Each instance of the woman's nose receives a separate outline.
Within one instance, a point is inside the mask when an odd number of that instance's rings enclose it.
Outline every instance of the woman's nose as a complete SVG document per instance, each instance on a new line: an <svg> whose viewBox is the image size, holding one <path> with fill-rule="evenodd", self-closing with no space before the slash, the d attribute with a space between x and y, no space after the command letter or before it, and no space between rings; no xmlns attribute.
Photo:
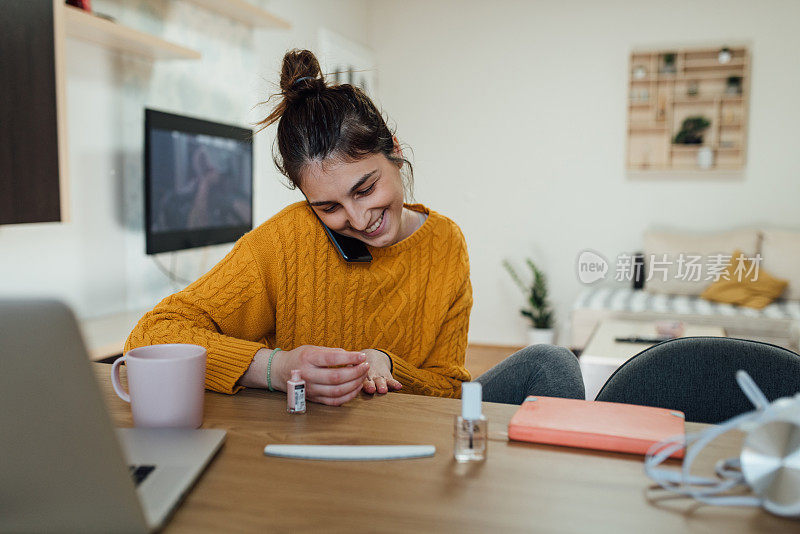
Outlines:
<svg viewBox="0 0 800 534"><path fill-rule="evenodd" d="M348 209L347 212L350 226L359 231L365 231L369 223L369 214L365 212L360 212L356 210L352 209Z"/></svg>

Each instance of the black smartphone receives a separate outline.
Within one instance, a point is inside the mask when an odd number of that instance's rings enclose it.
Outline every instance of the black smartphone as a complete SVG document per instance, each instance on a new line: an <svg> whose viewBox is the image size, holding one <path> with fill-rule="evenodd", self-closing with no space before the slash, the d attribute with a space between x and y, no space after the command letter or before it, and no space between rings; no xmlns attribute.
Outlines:
<svg viewBox="0 0 800 534"><path fill-rule="evenodd" d="M312 207L311 209L324 229L329 239L345 261L359 263L369 263L373 259L366 245L361 241L352 237L343 235L333 231L323 223Z"/></svg>

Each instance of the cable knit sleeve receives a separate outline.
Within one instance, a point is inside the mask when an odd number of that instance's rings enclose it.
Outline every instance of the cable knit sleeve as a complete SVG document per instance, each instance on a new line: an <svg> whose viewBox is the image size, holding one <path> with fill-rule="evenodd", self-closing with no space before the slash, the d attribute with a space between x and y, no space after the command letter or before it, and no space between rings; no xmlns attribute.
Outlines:
<svg viewBox="0 0 800 534"><path fill-rule="evenodd" d="M468 275L448 312L445 320L439 330L434 347L420 367L415 367L403 358L389 351L382 349L392 360L394 377L404 385L403 392L433 396L459 398L461 393L461 382L470 381L471 377L465 366L465 357L470 310L472 305L472 291Z"/></svg>
<svg viewBox="0 0 800 534"><path fill-rule="evenodd" d="M459 398L461 393L461 383L472 379L465 365L465 355L467 343L470 312L473 302L469 268L469 262L465 240L460 230L453 223L452 232L447 240L452 244L451 252L435 264L442 266L442 270L434 273L434 278L440 282L428 285L427 292L442 295L442 320L423 323L422 328L432 327L436 329L433 345L427 350L427 354L422 354L412 358L388 350L380 349L388 354L392 361L394 377L404 385L403 392L433 396ZM440 286L445 279L449 282Z"/></svg>
<svg viewBox="0 0 800 534"><path fill-rule="evenodd" d="M208 351L205 386L210 390L231 394L242 388L235 384L248 368L256 352L265 346L264 341L275 329L275 305L246 236L240 239L229 254L206 274L183 290L164 299L140 320L126 342L125 351L140 346L164 343L190 343L204 346Z"/></svg>

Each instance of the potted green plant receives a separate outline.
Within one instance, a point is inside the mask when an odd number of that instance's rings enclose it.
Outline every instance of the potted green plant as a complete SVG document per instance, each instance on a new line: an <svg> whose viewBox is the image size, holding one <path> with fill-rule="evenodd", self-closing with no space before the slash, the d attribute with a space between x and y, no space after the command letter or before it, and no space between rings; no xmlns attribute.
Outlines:
<svg viewBox="0 0 800 534"><path fill-rule="evenodd" d="M547 281L544 274L530 259L526 259L526 263L531 271L532 279L530 283L525 283L507 259L503 261L503 265L513 280L527 298L528 307L520 310L522 315L531 320L531 327L529 331L529 344L552 344L554 340L553 314L548 301Z"/></svg>
<svg viewBox="0 0 800 534"><path fill-rule="evenodd" d="M676 73L676 67L675 63L676 55L675 53L666 53L662 55L662 62L661 73Z"/></svg>
<svg viewBox="0 0 800 534"><path fill-rule="evenodd" d="M685 119L682 124L680 131L676 135L672 142L675 144L703 144L703 133L710 125L710 121L706 118L702 116L692 116Z"/></svg>
<svg viewBox="0 0 800 534"><path fill-rule="evenodd" d="M727 78L725 93L727 94L738 95L742 94L742 76L731 76Z"/></svg>

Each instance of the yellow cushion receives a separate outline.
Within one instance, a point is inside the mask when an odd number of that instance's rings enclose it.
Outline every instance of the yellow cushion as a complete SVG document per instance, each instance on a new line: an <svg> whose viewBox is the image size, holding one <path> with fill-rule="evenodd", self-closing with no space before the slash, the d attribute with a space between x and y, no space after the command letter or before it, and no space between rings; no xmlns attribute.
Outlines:
<svg viewBox="0 0 800 534"><path fill-rule="evenodd" d="M788 281L776 278L762 269L740 251L736 250L720 278L705 289L701 297L711 301L739 305L759 309L763 308L779 297L788 285Z"/></svg>

